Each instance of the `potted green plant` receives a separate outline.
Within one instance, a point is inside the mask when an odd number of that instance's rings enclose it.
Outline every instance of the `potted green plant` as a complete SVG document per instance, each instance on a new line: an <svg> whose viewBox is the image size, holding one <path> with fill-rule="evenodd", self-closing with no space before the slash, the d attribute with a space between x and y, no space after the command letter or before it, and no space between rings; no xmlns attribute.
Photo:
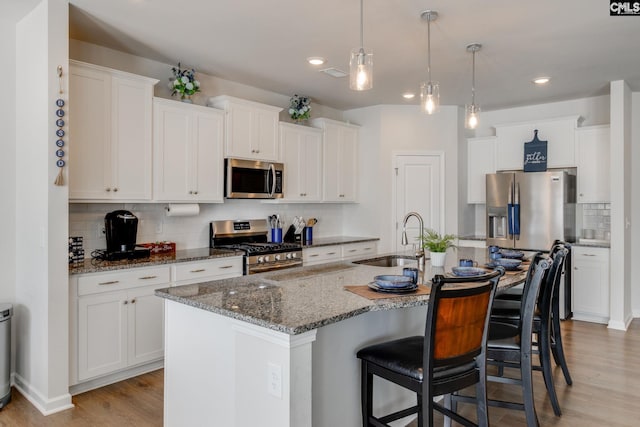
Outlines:
<svg viewBox="0 0 640 427"><path fill-rule="evenodd" d="M425 229L422 236L422 245L423 249L427 249L430 251L431 265L434 267L443 267L445 262L446 253L447 249L451 248L456 249L454 242L457 238L454 234L446 234L442 235L434 230L432 229Z"/></svg>

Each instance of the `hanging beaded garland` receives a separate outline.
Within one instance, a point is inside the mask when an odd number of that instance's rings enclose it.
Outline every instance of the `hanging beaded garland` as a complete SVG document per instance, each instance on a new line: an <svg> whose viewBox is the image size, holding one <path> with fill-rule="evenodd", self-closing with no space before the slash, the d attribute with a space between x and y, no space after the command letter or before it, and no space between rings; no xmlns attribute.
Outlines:
<svg viewBox="0 0 640 427"><path fill-rule="evenodd" d="M64 158L66 152L62 149L65 145L63 138L65 136L65 132L63 128L65 126L65 122L63 119L65 112L63 108L66 102L61 98L56 99L56 105L58 108L55 113L57 118L55 123L58 128L55 133L57 138L55 143L56 147L55 153L57 158L56 165L59 169L59 171L54 184L61 187L64 184L63 169L66 164ZM59 80L59 94L63 94L62 66L57 66L57 72Z"/></svg>

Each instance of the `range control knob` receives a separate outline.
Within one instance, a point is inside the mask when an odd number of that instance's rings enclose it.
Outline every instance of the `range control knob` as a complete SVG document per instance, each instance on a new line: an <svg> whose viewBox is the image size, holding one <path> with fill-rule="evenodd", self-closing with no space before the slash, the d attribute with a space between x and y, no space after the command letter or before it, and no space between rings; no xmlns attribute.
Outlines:
<svg viewBox="0 0 640 427"><path fill-rule="evenodd" d="M264 258L261 256L260 255L257 259L258 264L259 263L263 263L264 262Z"/></svg>
<svg viewBox="0 0 640 427"><path fill-rule="evenodd" d="M275 254L275 261L277 261L281 260L281 255L277 254L276 256Z"/></svg>
<svg viewBox="0 0 640 427"><path fill-rule="evenodd" d="M293 254L291 253L287 253L286 255L286 259L292 259Z"/></svg>
<svg viewBox="0 0 640 427"><path fill-rule="evenodd" d="M297 254L296 253L292 253L291 255L293 259L294 257L294 259L297 258Z"/></svg>
<svg viewBox="0 0 640 427"><path fill-rule="evenodd" d="M269 262L271 261L270 256L265 256L264 258L264 262Z"/></svg>

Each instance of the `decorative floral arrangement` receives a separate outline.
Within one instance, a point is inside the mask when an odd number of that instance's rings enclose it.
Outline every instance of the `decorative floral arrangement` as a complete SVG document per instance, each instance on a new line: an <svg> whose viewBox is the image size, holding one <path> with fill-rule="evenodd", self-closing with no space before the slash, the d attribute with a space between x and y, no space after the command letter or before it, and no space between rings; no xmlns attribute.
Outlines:
<svg viewBox="0 0 640 427"><path fill-rule="evenodd" d="M171 95L180 94L180 98L184 98L190 96L200 91L200 82L195 79L195 69L188 69L182 70L179 62L177 67L172 67L172 70L174 77L170 78L169 87L172 91Z"/></svg>
<svg viewBox="0 0 640 427"><path fill-rule="evenodd" d="M289 114L292 119L298 121L304 120L308 120L310 117L311 106L310 105L310 98L306 96L300 96L296 94L290 100Z"/></svg>
<svg viewBox="0 0 640 427"><path fill-rule="evenodd" d="M445 252L449 248L456 248L454 242L457 237L452 234L447 234L441 235L433 229L425 229L422 238L422 247L427 249L431 252Z"/></svg>

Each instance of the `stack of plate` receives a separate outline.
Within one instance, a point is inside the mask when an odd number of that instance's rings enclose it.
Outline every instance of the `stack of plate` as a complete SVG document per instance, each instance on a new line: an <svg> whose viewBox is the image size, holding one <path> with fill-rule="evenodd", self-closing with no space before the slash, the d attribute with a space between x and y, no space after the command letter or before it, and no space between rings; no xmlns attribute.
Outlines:
<svg viewBox="0 0 640 427"><path fill-rule="evenodd" d="M493 261L486 266L493 268L497 266L501 266L505 268L505 270L512 271L516 271L521 269L522 260L518 259L510 258L500 258Z"/></svg>
<svg viewBox="0 0 640 427"><path fill-rule="evenodd" d="M399 293L410 292L414 291L418 288L417 284L413 283L411 277L399 275L381 275L379 276L375 276L373 282L369 283L369 287L374 290L380 292Z"/></svg>
<svg viewBox="0 0 640 427"><path fill-rule="evenodd" d="M452 271L455 276L462 277L476 277L484 275L488 273L486 269L474 267L466 267L460 266L462 267L452 267Z"/></svg>

